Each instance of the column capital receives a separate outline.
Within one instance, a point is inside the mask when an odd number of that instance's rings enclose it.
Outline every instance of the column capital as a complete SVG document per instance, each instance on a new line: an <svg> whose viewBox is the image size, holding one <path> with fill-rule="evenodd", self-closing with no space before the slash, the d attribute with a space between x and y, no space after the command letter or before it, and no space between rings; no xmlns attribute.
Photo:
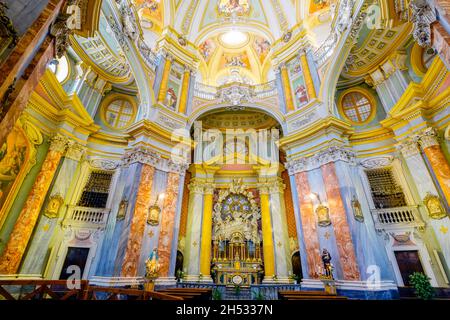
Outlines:
<svg viewBox="0 0 450 320"><path fill-rule="evenodd" d="M167 164L168 170L168 171L173 173L177 173L183 176L185 175L189 165L187 162L178 161L168 160Z"/></svg>
<svg viewBox="0 0 450 320"><path fill-rule="evenodd" d="M418 134L417 138L421 147L425 149L432 146L439 145L439 142L437 133L435 129L431 127L430 127L423 130Z"/></svg>
<svg viewBox="0 0 450 320"><path fill-rule="evenodd" d="M132 150L127 152L124 157L123 162L124 166L128 166L134 163L138 163L147 164L154 167L158 165L159 164L161 160L161 156L155 152L147 148L143 147L137 147Z"/></svg>
<svg viewBox="0 0 450 320"><path fill-rule="evenodd" d="M400 151L404 158L406 158L420 154L420 149L418 143L413 139L406 139L397 145L397 149Z"/></svg>
<svg viewBox="0 0 450 320"><path fill-rule="evenodd" d="M85 154L86 152L86 147L72 140L69 140L68 143L68 149L67 149L65 157L76 161L80 161Z"/></svg>
<svg viewBox="0 0 450 320"><path fill-rule="evenodd" d="M50 145L49 149L50 151L54 151L59 153L63 153L66 151L68 144L68 139L66 136L59 134L61 133L56 133L50 140Z"/></svg>
<svg viewBox="0 0 450 320"><path fill-rule="evenodd" d="M331 162L342 161L350 163L355 163L356 156L354 152L342 146L331 146L316 153L310 157L304 157L292 160L286 163L285 166L287 168L290 175L293 175L299 172L312 170L320 167Z"/></svg>

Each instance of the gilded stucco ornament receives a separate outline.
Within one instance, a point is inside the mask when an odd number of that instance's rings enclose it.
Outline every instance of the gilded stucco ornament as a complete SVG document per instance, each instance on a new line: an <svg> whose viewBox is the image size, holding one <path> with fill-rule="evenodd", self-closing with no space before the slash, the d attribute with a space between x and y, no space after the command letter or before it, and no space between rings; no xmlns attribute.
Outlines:
<svg viewBox="0 0 450 320"><path fill-rule="evenodd" d="M128 201L125 199L124 199L120 202L118 212L116 218L119 221L123 220L125 218L128 205Z"/></svg>
<svg viewBox="0 0 450 320"><path fill-rule="evenodd" d="M424 199L423 198L423 202L428 211L430 218L435 219L442 219L446 217L447 217L447 215L444 208L443 207L439 197L428 192Z"/></svg>
<svg viewBox="0 0 450 320"><path fill-rule="evenodd" d="M324 227L331 225L331 221L329 213L329 208L326 206L322 204L320 204L316 209L315 211L317 216L319 226Z"/></svg>
<svg viewBox="0 0 450 320"><path fill-rule="evenodd" d="M43 215L51 219L58 218L60 209L62 204L64 203L64 201L63 197L59 194L55 194L50 197L46 208Z"/></svg>
<svg viewBox="0 0 450 320"><path fill-rule="evenodd" d="M364 220L364 216L362 210L361 205L358 199L354 195L352 202L351 201L354 217L356 221L363 222Z"/></svg>
<svg viewBox="0 0 450 320"><path fill-rule="evenodd" d="M421 47L427 47L431 46L431 25L436 19L436 15L433 10L425 0L413 0L410 4L411 13L410 20L414 24L413 37Z"/></svg>

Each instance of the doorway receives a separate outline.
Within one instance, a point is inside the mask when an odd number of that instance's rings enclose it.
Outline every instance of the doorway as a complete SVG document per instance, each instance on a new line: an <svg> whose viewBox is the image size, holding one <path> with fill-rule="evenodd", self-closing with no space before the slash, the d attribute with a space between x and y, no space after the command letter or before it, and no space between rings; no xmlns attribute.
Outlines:
<svg viewBox="0 0 450 320"><path fill-rule="evenodd" d="M83 275L90 249L89 248L73 247L68 247L66 257L61 271L60 278L62 280L67 280L70 276L74 274L74 271L68 268L72 266L78 266L80 269L80 277L84 276Z"/></svg>
<svg viewBox="0 0 450 320"><path fill-rule="evenodd" d="M178 250L177 253L176 259L175 272L175 277L178 279L181 274L181 273L183 270L183 265L184 257L182 252Z"/></svg>
<svg viewBox="0 0 450 320"><path fill-rule="evenodd" d="M394 251L395 255L398 266L403 280L404 286L410 286L409 276L415 272L424 273L423 267L420 258L419 254L417 250L410 251Z"/></svg>
<svg viewBox="0 0 450 320"><path fill-rule="evenodd" d="M297 251L291 256L293 274L298 282L299 283L303 277L301 264L301 260L299 251Z"/></svg>

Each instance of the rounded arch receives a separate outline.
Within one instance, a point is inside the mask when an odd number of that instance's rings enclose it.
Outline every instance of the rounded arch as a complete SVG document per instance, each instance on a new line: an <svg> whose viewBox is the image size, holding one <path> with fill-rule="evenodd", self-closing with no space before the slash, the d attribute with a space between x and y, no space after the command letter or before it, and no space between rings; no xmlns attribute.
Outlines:
<svg viewBox="0 0 450 320"><path fill-rule="evenodd" d="M155 96L149 79L146 73L147 67L141 57L141 53L138 51L137 47L130 38L124 37L126 43L124 44L127 48L123 50L125 56L130 66L136 83L138 88L139 106L136 121L142 119L151 117L152 108L151 107L155 102ZM114 20L112 21L108 21L109 24L114 23L117 25L121 25L121 20L116 8L112 5L110 1L104 1L103 10L105 17L111 17L107 20Z"/></svg>
<svg viewBox="0 0 450 320"><path fill-rule="evenodd" d="M336 35L338 38L337 43L334 48L334 53L327 62L328 66L322 77L323 81L320 89L319 96L320 100L328 107L328 113L331 114L337 112L335 101L336 87L342 70L353 45L348 45L347 42L351 36L352 25L349 25L342 34ZM366 3L365 1L359 0L356 4L353 13L352 22L358 16Z"/></svg>
<svg viewBox="0 0 450 320"><path fill-rule="evenodd" d="M277 121L281 128L283 133L287 133L287 127L286 120L283 114L278 110L273 110L261 105L255 104L242 104L246 111L250 111L252 110L267 114ZM217 112L226 111L229 105L211 105L193 111L190 116L188 120L187 127L190 131L195 121L208 114L216 113Z"/></svg>

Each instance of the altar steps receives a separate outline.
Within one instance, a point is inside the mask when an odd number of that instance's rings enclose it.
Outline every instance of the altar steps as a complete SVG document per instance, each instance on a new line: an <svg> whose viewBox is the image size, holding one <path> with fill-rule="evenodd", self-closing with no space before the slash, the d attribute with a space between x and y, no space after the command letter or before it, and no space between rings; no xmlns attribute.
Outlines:
<svg viewBox="0 0 450 320"><path fill-rule="evenodd" d="M280 300L347 300L348 298L343 296L339 296L335 294L330 294L324 291L284 291L280 290L278 293L278 296Z"/></svg>
<svg viewBox="0 0 450 320"><path fill-rule="evenodd" d="M242 288L238 291L233 287L226 287L225 293L223 299L224 300L251 300L251 293L250 288Z"/></svg>
<svg viewBox="0 0 450 320"><path fill-rule="evenodd" d="M202 288L170 288L166 289L158 290L158 292L168 295L182 298L184 300L211 300L212 294L212 289Z"/></svg>

